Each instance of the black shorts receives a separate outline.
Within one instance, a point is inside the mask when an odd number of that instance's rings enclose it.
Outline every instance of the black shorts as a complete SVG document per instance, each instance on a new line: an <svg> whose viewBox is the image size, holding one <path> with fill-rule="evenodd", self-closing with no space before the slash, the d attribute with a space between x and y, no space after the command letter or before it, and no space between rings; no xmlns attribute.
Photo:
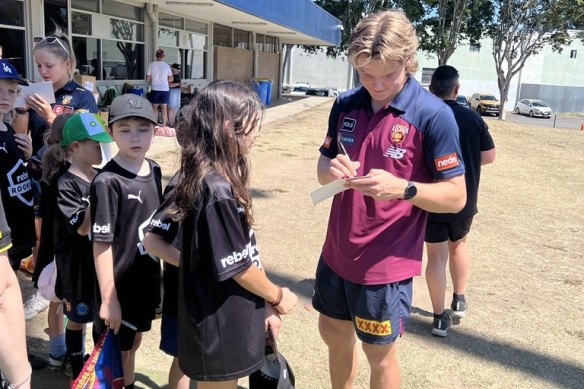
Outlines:
<svg viewBox="0 0 584 389"><path fill-rule="evenodd" d="M314 293L312 301L313 307L322 314L338 320L352 321L357 335L362 342L380 345L393 342L402 335L410 317L413 287L413 282L412 278L393 283L378 285L361 285L350 282L337 275L324 261L321 256L317 267Z"/></svg>
<svg viewBox="0 0 584 389"><path fill-rule="evenodd" d="M150 98L149 99L152 104L168 104L170 95L170 91L162 91L152 90L150 94Z"/></svg>
<svg viewBox="0 0 584 389"><path fill-rule="evenodd" d="M438 243L448 241L455 242L465 237L469 232L474 218L472 217L449 222L429 222L426 227L425 242L430 243Z"/></svg>
<svg viewBox="0 0 584 389"><path fill-rule="evenodd" d="M133 347L137 331L134 330L122 324L119 330L117 335L119 342L121 351L130 351ZM92 335L94 343L97 344L101 335L106 329L105 323L102 319L98 319L94 321L92 329Z"/></svg>

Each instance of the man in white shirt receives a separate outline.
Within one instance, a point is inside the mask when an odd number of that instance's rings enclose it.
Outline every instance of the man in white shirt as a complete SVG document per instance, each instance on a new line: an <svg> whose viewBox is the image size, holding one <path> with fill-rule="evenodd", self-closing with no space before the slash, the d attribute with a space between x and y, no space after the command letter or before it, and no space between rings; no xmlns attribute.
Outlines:
<svg viewBox="0 0 584 389"><path fill-rule="evenodd" d="M149 100L152 104L156 116L158 116L158 109L160 106L162 113L162 117L161 122L162 126L166 126L167 120L167 108L169 100L169 84L173 79L172 71L169 65L164 62L165 52L161 49L156 50L156 61L149 64L147 72L146 80L151 87L151 91L149 95Z"/></svg>

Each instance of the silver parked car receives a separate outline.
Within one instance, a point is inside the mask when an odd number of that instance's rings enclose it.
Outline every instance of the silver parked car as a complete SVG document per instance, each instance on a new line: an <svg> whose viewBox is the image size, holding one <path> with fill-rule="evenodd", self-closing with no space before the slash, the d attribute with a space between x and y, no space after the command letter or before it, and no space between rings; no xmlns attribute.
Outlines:
<svg viewBox="0 0 584 389"><path fill-rule="evenodd" d="M540 100L530 99L521 99L516 105L514 112L517 114L525 114L531 117L542 117L549 118L552 116L553 112L551 108L548 104Z"/></svg>
<svg viewBox="0 0 584 389"><path fill-rule="evenodd" d="M456 98L456 102L460 105L461 105L467 108L470 108L470 105L468 99L463 95L458 95Z"/></svg>

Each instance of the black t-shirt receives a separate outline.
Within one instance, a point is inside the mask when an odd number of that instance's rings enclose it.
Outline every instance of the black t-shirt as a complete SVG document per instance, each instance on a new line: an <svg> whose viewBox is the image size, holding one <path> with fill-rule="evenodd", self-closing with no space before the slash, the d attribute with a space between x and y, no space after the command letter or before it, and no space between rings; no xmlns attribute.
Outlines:
<svg viewBox="0 0 584 389"><path fill-rule="evenodd" d="M95 178L91 186L90 196L91 200L92 241L112 244L113 254L114 277L118 299L122 309L122 315L125 320L138 327L138 331L150 330L151 322L155 315L155 310L160 301L160 268L158 259L149 255L143 246L144 228L150 224L151 218L160 204L161 196L161 169L154 161L148 160L151 170L147 176L139 176L123 168L112 159ZM97 296L98 307L101 303L100 296Z"/></svg>
<svg viewBox="0 0 584 389"><path fill-rule="evenodd" d="M176 74L172 76L174 77L173 78L172 83L180 83L181 81L180 75ZM178 89L180 88L180 84L179 86L171 87L171 89Z"/></svg>
<svg viewBox="0 0 584 389"><path fill-rule="evenodd" d="M14 132L11 126L7 123L8 131L0 131L0 185L3 203L7 221L12 233L13 250L24 249L28 251L35 245L36 239L34 223L34 217L33 196L32 187L25 164L23 152L17 146L14 136Z"/></svg>
<svg viewBox="0 0 584 389"><path fill-rule="evenodd" d="M462 155L466 169L465 176L467 196L467 201L465 207L458 214L446 213L441 214L435 213L429 213L428 222L446 222L456 220L456 218L469 218L473 216L478 212L477 205L478 193L481 169L481 152L489 150L495 147L493 140L488 130L488 126L482 118L475 112L451 100L446 100L445 103L450 106L453 111L456 120L459 127L459 136Z"/></svg>
<svg viewBox="0 0 584 389"><path fill-rule="evenodd" d="M246 221L244 211L235 199L230 183L214 171L205 177L203 194L195 205L194 211L184 219L181 226L182 234L182 250L179 285L179 363L183 372L192 379L203 380L229 380L249 375L261 366L264 355L265 300L245 289L231 278L254 264L260 265L254 234Z"/></svg>
<svg viewBox="0 0 584 389"><path fill-rule="evenodd" d="M181 241L179 233L179 228L180 224L177 219L175 214L173 213L176 208L175 201L175 194L174 190L178 181L179 173L176 173L171 179L165 189L164 194L164 200L152 218L149 225L144 230L161 236L164 240L180 250L181 246ZM163 315L175 317L178 315L178 284L179 280L178 276L179 272L177 267L164 262L164 267L163 282L164 286L163 307Z"/></svg>
<svg viewBox="0 0 584 389"><path fill-rule="evenodd" d="M67 170L58 180L58 191L56 216L54 222L54 249L59 279L55 289L56 295L72 304L79 302L92 303L95 295L95 268L93 259L92 246L88 236L79 235L77 230L83 222L90 197L90 183Z"/></svg>

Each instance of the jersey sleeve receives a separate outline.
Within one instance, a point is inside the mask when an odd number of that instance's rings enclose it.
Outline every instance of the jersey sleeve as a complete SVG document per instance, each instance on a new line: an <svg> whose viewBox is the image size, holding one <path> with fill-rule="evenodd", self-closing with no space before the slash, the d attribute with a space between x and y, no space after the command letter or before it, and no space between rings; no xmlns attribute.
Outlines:
<svg viewBox="0 0 584 389"><path fill-rule="evenodd" d="M489 131L488 130L488 125L483 121L482 126L480 126L480 150L483 151L487 151L492 149L495 148L495 145L491 135Z"/></svg>
<svg viewBox="0 0 584 389"><path fill-rule="evenodd" d="M155 234L161 236L166 242L171 243L176 239L178 232L180 223L174 218L173 210L176 209L174 198L174 192L171 192L157 210L152 217L149 225L144 230Z"/></svg>
<svg viewBox="0 0 584 389"><path fill-rule="evenodd" d="M236 201L231 200L217 200L208 205L205 209L206 228L208 228L209 246L213 270L218 281L223 281L228 279L246 269L252 265L252 259L249 251L250 243L249 233L244 230Z"/></svg>
<svg viewBox="0 0 584 389"><path fill-rule="evenodd" d="M87 198L83 197L72 183L63 180L59 180L57 196L57 205L59 216L63 218L69 232L72 233L76 233L78 228L83 222L85 216L86 208L89 200Z"/></svg>
<svg viewBox="0 0 584 389"><path fill-rule="evenodd" d="M340 98L338 97L335 101L333 106L329 115L328 126L328 130L322 145L319 150L321 154L326 157L331 159L335 157L338 153L337 140L337 135L338 121L340 116L341 108Z"/></svg>
<svg viewBox="0 0 584 389"><path fill-rule="evenodd" d="M459 138L459 129L452 110L445 105L437 111L430 122L424 138L424 158L433 175L436 180L448 179L465 173L464 163L462 157Z"/></svg>
<svg viewBox="0 0 584 389"><path fill-rule="evenodd" d="M109 175L107 174L98 174L91 185L90 195L91 201L92 240L96 242L112 243L115 237L118 211L118 199L119 195L117 189L112 187L108 181Z"/></svg>

